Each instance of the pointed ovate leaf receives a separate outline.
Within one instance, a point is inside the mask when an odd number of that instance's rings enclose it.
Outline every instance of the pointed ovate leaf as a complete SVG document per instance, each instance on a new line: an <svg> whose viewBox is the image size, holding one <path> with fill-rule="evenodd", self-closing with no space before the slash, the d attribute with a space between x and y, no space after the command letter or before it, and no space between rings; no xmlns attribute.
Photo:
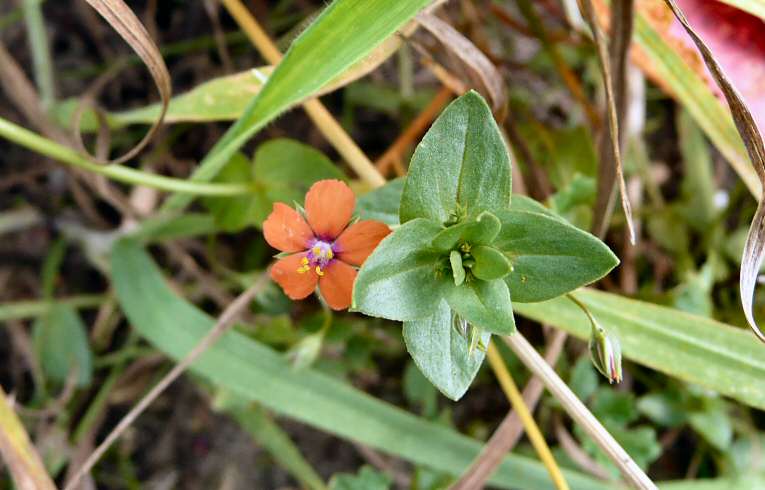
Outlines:
<svg viewBox="0 0 765 490"><path fill-rule="evenodd" d="M618 259L605 244L592 235L556 218L533 212L508 210L497 215L502 222L502 229L495 242L494 246L508 256L513 266L512 272L503 279L508 282L514 302L529 302L542 301L556 297L601 278L619 263Z"/></svg>
<svg viewBox="0 0 765 490"><path fill-rule="evenodd" d="M473 274L479 279L487 281L502 278L508 275L511 271L511 264L506 256L495 248L481 245L471 248L470 252L476 262L471 269Z"/></svg>
<svg viewBox="0 0 765 490"><path fill-rule="evenodd" d="M449 258L455 285L458 286L464 283L466 275L463 265L461 254L458 250L452 250L450 254Z"/></svg>
<svg viewBox="0 0 765 490"><path fill-rule="evenodd" d="M473 325L491 333L502 335L512 334L515 330L515 325L511 301L510 292L507 285L503 279L498 279L491 281L485 281L475 279L456 287L451 281L446 291L446 299L450 307L463 319Z"/></svg>
<svg viewBox="0 0 765 490"><path fill-rule="evenodd" d="M391 181L382 186L363 195L357 199L357 206L356 210L361 220L374 220L382 222L389 225L399 225L399 209L402 191L406 179L402 177Z"/></svg>
<svg viewBox="0 0 765 490"><path fill-rule="evenodd" d="M489 108L481 96L474 91L470 91L450 104L433 124L418 146L410 163L409 172L401 200L400 219L402 223L417 218L424 218L443 223L466 212L469 216L477 216L484 210L496 211L506 209L510 202L511 192L511 168L507 149Z"/></svg>
<svg viewBox="0 0 765 490"><path fill-rule="evenodd" d="M455 249L460 243L479 244L487 245L491 244L499 233L501 227L501 223L495 215L487 211L482 213L476 218L467 220L449 227L440 232L434 239L432 244L434 249L438 251L444 252Z"/></svg>
<svg viewBox="0 0 765 490"><path fill-rule="evenodd" d="M452 325L452 311L446 302L442 300L433 316L422 320L404 322L403 335L408 351L423 375L447 397L455 401L460 399L467 390L478 371L484 359L485 353L477 348L470 354L469 338L461 334ZM480 340L484 345L488 344L491 334L483 331L480 335Z"/></svg>
<svg viewBox="0 0 765 490"><path fill-rule="evenodd" d="M354 285L352 309L368 315L400 321L421 319L431 316L435 310L441 298L444 284L452 283L451 278L438 273L438 267L441 257L430 250L429 245L435 235L443 228L435 222L418 218L403 225L383 240L365 262L360 270Z"/></svg>
<svg viewBox="0 0 765 490"><path fill-rule="evenodd" d="M514 194L511 203L510 210L532 212L542 214L566 223L569 223L564 218L539 202L527 196L518 194Z"/></svg>
<svg viewBox="0 0 765 490"><path fill-rule="evenodd" d="M33 340L37 356L40 361L43 371L48 379L63 384L74 371L76 371L76 385L82 387L90 384L92 377L92 353L89 343L85 325L76 311L72 307L62 304L54 304L45 315L40 317L34 324L33 335Z"/></svg>

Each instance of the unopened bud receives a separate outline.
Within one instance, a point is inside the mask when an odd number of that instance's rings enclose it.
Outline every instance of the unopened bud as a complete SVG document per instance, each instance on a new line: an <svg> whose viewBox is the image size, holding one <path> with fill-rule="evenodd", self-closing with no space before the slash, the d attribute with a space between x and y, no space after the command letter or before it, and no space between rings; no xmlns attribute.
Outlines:
<svg viewBox="0 0 765 490"><path fill-rule="evenodd" d="M608 379L610 383L618 383L622 380L621 351L621 347L618 338L613 334L607 331L591 318L592 322L592 331L589 343L590 356L593 363L598 370Z"/></svg>

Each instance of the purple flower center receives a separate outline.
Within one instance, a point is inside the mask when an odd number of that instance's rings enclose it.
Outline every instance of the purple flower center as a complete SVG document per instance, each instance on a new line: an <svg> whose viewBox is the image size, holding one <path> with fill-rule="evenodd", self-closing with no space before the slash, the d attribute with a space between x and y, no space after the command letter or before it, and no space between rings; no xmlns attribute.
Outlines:
<svg viewBox="0 0 765 490"><path fill-rule="evenodd" d="M314 239L309 245L310 245L305 258L303 258L301 266L297 272L304 273L314 269L319 276L324 275L324 269L333 261L336 254L333 243L318 239Z"/></svg>

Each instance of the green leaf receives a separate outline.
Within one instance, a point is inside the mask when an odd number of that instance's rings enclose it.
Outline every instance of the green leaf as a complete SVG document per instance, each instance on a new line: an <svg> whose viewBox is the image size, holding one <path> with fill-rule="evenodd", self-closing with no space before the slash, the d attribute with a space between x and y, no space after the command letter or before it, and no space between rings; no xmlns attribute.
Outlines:
<svg viewBox="0 0 765 490"><path fill-rule="evenodd" d="M278 202L292 203L293 201L302 202L306 193L312 184L323 179L334 179L345 180L345 176L323 153L308 145L286 138L271 139L258 147L254 157L255 169L254 173L256 185L264 190L269 203ZM258 218L258 222L265 220L271 211L271 205L267 210L262 210Z"/></svg>
<svg viewBox="0 0 765 490"><path fill-rule="evenodd" d="M598 377L596 371L587 355L582 355L571 370L569 386L576 396L582 400L587 400L594 393L598 386Z"/></svg>
<svg viewBox="0 0 765 490"><path fill-rule="evenodd" d="M232 197L205 198L204 202L214 218L217 227L224 231L233 232L254 224L258 208L265 207L268 203L264 203L262 193L253 188L250 194ZM236 153L221 170L214 181L224 183L244 183L253 182L252 165L249 159L241 153Z"/></svg>
<svg viewBox="0 0 765 490"><path fill-rule="evenodd" d="M236 420L242 428L253 437L257 444L270 453L276 462L288 471L299 481L311 490L323 490L327 489L321 478L306 460L290 438L285 432L262 407L244 403L239 399L230 400L231 396L227 394L215 401L217 406Z"/></svg>
<svg viewBox="0 0 765 490"><path fill-rule="evenodd" d="M501 279L511 272L511 265L506 256L494 248L486 246L477 246L471 248L470 253L475 260L475 265L471 268L472 272L477 278L485 281L489 281L495 279Z"/></svg>
<svg viewBox="0 0 765 490"><path fill-rule="evenodd" d="M510 209L513 211L523 211L541 214L560 221L568 223L565 219L534 199L518 194L513 194Z"/></svg>
<svg viewBox="0 0 765 490"><path fill-rule="evenodd" d="M439 233L433 240L433 248L442 252L446 252L456 248L458 244L463 243L486 245L491 244L500 232L501 224L498 218L489 212L483 212L477 217L448 227Z"/></svg>
<svg viewBox="0 0 765 490"><path fill-rule="evenodd" d="M466 274L463 266L462 257L460 252L456 250L452 250L450 253L449 258L455 285L459 286L464 283L466 278Z"/></svg>
<svg viewBox="0 0 765 490"><path fill-rule="evenodd" d="M237 231L252 225L260 226L270 213L275 202L283 202L290 205L294 202L302 202L306 193L312 184L323 179L345 179L343 173L324 155L312 147L287 138L277 138L269 141L259 146L254 156L254 165L241 153L236 153L214 180L218 182L235 183L252 183L253 193L243 196L208 198L204 201L213 214L218 226L225 231Z"/></svg>
<svg viewBox="0 0 765 490"><path fill-rule="evenodd" d="M510 294L507 284L500 278L492 281L474 280L466 282L460 286L456 286L451 281L447 289L446 298L449 305L460 317L473 325L489 332L501 335L508 335L516 331Z"/></svg>
<svg viewBox="0 0 765 490"><path fill-rule="evenodd" d="M453 281L442 276L437 276L437 270L441 257L428 249L433 237L443 228L434 222L423 219L417 219L403 225L383 240L365 262L360 270L354 285L352 310L359 311L368 315L400 321L415 320L429 317L434 313L443 294L443 285Z"/></svg>
<svg viewBox="0 0 765 490"><path fill-rule="evenodd" d="M374 220L382 222L389 225L399 225L399 209L401 197L406 178L402 177L394 180L390 181L383 186L365 194L358 198L356 210L362 220Z"/></svg>
<svg viewBox="0 0 765 490"><path fill-rule="evenodd" d="M478 454L482 447L480 443L439 424L417 417L399 408L374 398L345 383L309 368L298 372L293 371L282 355L242 334L231 330L201 356L191 367L192 372L206 378L212 383L249 401L256 401L279 413L341 437L396 455L407 460L455 475L461 473ZM133 241L119 241L112 250L112 280L120 304L131 324L144 338L163 352L177 360L184 357L214 325L214 320L198 309L176 296L169 288L166 281L145 251ZM513 455L505 458L490 481L495 487L522 490L555 490L546 471L540 463L529 458ZM612 487L571 470L564 470L565 477L573 490L605 490Z"/></svg>
<svg viewBox="0 0 765 490"><path fill-rule="evenodd" d="M765 409L765 392L761 387L765 376L765 352L760 344L753 342L751 334L743 329L726 325L708 318L692 315L670 308L592 290L582 290L575 293L576 297L583 302L604 328L615 333L620 339L624 357L679 379L699 385L760 409ZM589 321L579 308L565 297L542 303L513 304L516 313L562 329L583 339L589 338L591 327Z"/></svg>
<svg viewBox="0 0 765 490"><path fill-rule="evenodd" d="M400 211L401 223L417 218L426 218L440 223L444 223L463 214L475 216L486 210L493 212L506 209L510 203L511 191L511 170L508 151L490 110L483 98L474 91L470 91L450 104L433 124L416 149L410 164L408 177L403 192Z"/></svg>
<svg viewBox="0 0 765 490"><path fill-rule="evenodd" d="M505 278L510 288L513 301L517 303L543 301L563 294L601 278L620 262L605 244L592 235L562 221L546 215L531 212L510 210L498 214L503 226L500 234L493 245L508 256L513 266L513 272Z"/></svg>
<svg viewBox="0 0 765 490"><path fill-rule="evenodd" d="M33 327L33 340L38 359L47 378L58 383L64 383L76 368L77 374L77 386L83 387L91 383L92 375L92 355L85 326L74 308L63 304L54 304L45 315L38 318Z"/></svg>
<svg viewBox="0 0 765 490"><path fill-rule="evenodd" d="M724 401L718 398L706 398L704 402L701 410L694 411L688 414L688 422L694 430L707 440L712 446L721 451L725 451L730 447L733 437L733 426Z"/></svg>
<svg viewBox="0 0 765 490"><path fill-rule="evenodd" d="M423 375L447 397L455 401L460 399L468 389L484 360L485 353L479 349L469 352L469 339L454 328L452 310L443 299L432 317L422 320L404 322L403 334L407 349ZM485 332L481 334L481 342L487 346L492 334Z"/></svg>
<svg viewBox="0 0 765 490"><path fill-rule="evenodd" d="M330 483L330 490L388 490L393 481L387 475L383 474L368 466L363 466L357 475L347 474L338 474L333 477Z"/></svg>
<svg viewBox="0 0 765 490"><path fill-rule="evenodd" d="M401 0L394 2L387 0L334 0L293 43L278 66L241 116L200 163L191 179L195 181L209 181L217 174L230 157L258 131L284 111L313 96L353 65L360 61L429 3L429 0ZM191 196L175 195L164 204L163 210L176 210L185 207L191 200Z"/></svg>

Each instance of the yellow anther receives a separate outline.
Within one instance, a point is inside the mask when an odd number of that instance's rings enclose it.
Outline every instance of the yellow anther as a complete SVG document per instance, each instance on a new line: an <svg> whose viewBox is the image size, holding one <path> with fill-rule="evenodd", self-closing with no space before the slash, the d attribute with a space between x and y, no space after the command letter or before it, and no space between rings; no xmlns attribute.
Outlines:
<svg viewBox="0 0 765 490"><path fill-rule="evenodd" d="M327 257L328 259L332 259L333 257L333 251L330 249L328 249L327 252Z"/></svg>
<svg viewBox="0 0 765 490"><path fill-rule="evenodd" d="M318 275L320 276L324 276L325 274L321 269L321 267L320 266L316 266L315 270Z"/></svg>
<svg viewBox="0 0 765 490"><path fill-rule="evenodd" d="M301 262L303 265L307 265L309 262L308 258L307 257L303 257L301 261Z"/></svg>
<svg viewBox="0 0 765 490"><path fill-rule="evenodd" d="M314 256L315 255L321 255L322 249L320 246L315 246L313 249Z"/></svg>
<svg viewBox="0 0 765 490"><path fill-rule="evenodd" d="M306 265L303 265L297 269L297 272L302 274L303 273L307 272L310 270L310 266Z"/></svg>

